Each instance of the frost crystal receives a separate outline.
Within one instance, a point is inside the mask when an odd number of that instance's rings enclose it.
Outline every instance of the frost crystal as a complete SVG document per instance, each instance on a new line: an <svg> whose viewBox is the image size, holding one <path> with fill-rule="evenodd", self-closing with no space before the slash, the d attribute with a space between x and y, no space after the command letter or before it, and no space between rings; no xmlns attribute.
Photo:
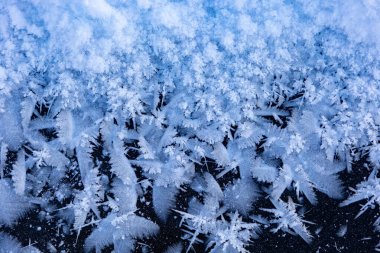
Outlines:
<svg viewBox="0 0 380 253"><path fill-rule="evenodd" d="M367 200L358 215L371 208L378 208L380 195L377 173L380 166L380 2L371 0L303 1L270 0L266 1L140 0L132 1L110 0L77 1L3 0L0 5L0 244L6 249L23 252L19 243L29 241L17 229L16 223L32 222L45 223L49 231L56 227L56 238L38 238L35 247L42 251L101 251L111 247L115 252L197 250L215 252L250 252L262 230L281 231L300 236L306 243L312 243L312 236L301 217L320 202L321 196L332 198L346 206L361 200ZM367 171L358 169L360 163L368 166L369 179L358 184L353 194L344 200L346 177L359 177ZM150 237L167 238L174 234L170 242ZM285 203L281 200L292 196L294 200ZM338 235L344 237L347 231L342 228ZM159 243L165 244L165 248L157 248Z"/></svg>

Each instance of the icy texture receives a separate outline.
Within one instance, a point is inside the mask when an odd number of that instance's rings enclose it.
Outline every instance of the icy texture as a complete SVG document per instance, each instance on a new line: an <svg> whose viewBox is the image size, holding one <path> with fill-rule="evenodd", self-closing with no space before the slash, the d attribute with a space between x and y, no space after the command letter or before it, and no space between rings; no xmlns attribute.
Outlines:
<svg viewBox="0 0 380 253"><path fill-rule="evenodd" d="M207 239L206 246L213 252L245 252L248 245L270 223L274 232L280 230L301 236L307 243L313 239L297 209L306 198L312 205L318 202L316 190L336 199L343 199L343 187L338 175L345 170L352 171L352 163L367 159L373 172L368 181L360 184L354 195L341 204L347 205L362 199L370 199L360 213L379 203L380 194L376 172L380 165L379 127L380 123L380 3L374 0L326 1L271 0L267 1L167 1L142 0L134 1L104 0L82 1L9 0L0 2L0 201L0 222L9 227L30 208L35 207L52 214L80 237L83 229L91 228L85 243L85 250L100 249L113 244L115 252L133 252L137 240L157 234L160 227L138 210L150 207L154 211L158 221L164 224L171 215L181 214L184 244L178 243L168 248L168 252L184 249L188 251L199 242L198 236L202 234ZM250 215L256 212L255 201L268 196L273 205L264 208L271 220L256 221ZM1 232L4 247L19 249L19 243ZM185 192L195 195L187 203L177 204L177 198ZM284 202L286 189L295 194L296 199Z"/></svg>

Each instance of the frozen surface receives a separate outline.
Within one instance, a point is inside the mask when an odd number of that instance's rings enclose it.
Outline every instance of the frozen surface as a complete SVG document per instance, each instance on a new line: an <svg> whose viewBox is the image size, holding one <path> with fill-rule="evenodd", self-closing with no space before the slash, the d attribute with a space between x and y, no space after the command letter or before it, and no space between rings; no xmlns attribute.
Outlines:
<svg viewBox="0 0 380 253"><path fill-rule="evenodd" d="M352 234L351 224L368 215L376 230L380 230L378 213L380 194L378 171L380 167L380 2L375 0L302 1L295 0L241 1L130 1L108 0L76 1L10 0L0 2L0 250L20 252L59 252L63 250L131 252L139 250L146 252L186 252L207 250L211 252L249 252L262 242L282 232L316 250L315 241L327 230L343 240ZM342 208L351 218L331 229L325 229L327 221L307 214L329 202ZM45 233L47 240L29 237L22 226ZM355 240L370 241L374 250L379 239L376 231L369 239L365 235ZM159 238L167 238L166 248L159 248Z"/></svg>

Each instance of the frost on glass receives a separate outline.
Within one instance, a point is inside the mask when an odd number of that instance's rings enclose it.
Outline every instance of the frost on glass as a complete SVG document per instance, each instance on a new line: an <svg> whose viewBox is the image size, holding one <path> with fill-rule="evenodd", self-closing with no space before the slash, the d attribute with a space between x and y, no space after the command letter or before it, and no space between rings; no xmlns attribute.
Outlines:
<svg viewBox="0 0 380 253"><path fill-rule="evenodd" d="M0 227L10 232L17 222L35 210L59 223L63 235L73 235L75 247L81 250L100 252L110 246L117 252L133 252L138 246L147 249L164 227L171 226L180 233L179 240L165 247L166 252L192 251L200 243L211 252L247 252L250 245L258 242L263 230L274 232L283 231L311 243L315 235L307 228L316 224L303 219L302 204L318 205L318 192L340 202L343 207L362 200L368 201L359 211L359 216L369 208L378 208L380 193L377 173L380 165L379 127L380 123L380 62L378 57L380 46L380 4L376 1L287 1L160 1L148 0L126 1L112 0L78 1L11 0L0 2ZM339 176L343 172L358 173L353 164L365 160L372 172L368 179L358 184L349 197L345 195L346 188ZM13 235L0 231L0 248L8 251L23 252L27 249ZM57 250L62 244L48 241L46 248ZM258 201L267 201L267 207L258 207ZM30 251L38 251L38 245L29 245ZM374 225L378 231L380 222L378 217ZM348 229L343 229L338 233L343 236Z"/></svg>

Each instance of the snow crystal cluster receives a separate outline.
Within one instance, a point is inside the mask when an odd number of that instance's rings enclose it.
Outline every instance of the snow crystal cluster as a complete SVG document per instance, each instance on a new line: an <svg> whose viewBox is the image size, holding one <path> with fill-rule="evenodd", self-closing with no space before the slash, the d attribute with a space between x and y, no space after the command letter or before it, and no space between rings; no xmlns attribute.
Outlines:
<svg viewBox="0 0 380 253"><path fill-rule="evenodd" d="M202 242L209 252L248 252L248 247L266 230L276 233L281 230L300 237L309 244L314 238L299 208L306 202L318 204L317 191L340 200L343 206L365 199L369 202L358 209L359 215L369 208L377 208L380 203L380 185L378 175L380 164L380 3L375 0L302 1L298 0L232 1L93 0L89 1L5 0L0 3L0 227L0 252L33 252L45 251L37 244L24 247L18 239L8 233L17 222L37 209L39 220L59 223L59 233L73 236L79 250L100 252L110 246L117 252L134 252L144 239L149 250L149 238L159 233L163 226L176 226L182 233L176 243L168 245L167 252L189 252ZM367 161L372 172L368 179L359 184L351 195L347 197L339 174L345 171L357 173L353 165L359 161ZM62 245L58 239L44 246L56 253ZM258 208L255 203L263 199L270 200L265 208ZM380 230L380 217L374 217L374 224ZM167 222L178 216L177 223Z"/></svg>

